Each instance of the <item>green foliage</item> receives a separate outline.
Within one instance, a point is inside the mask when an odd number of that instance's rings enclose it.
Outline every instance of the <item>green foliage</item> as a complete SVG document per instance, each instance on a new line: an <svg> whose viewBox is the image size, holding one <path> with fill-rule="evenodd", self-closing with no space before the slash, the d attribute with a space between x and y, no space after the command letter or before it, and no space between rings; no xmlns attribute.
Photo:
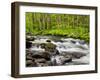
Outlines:
<svg viewBox="0 0 100 80"><path fill-rule="evenodd" d="M32 33L34 35L52 35L61 36L70 37L82 39L87 40L85 41L89 42L89 16L87 15L79 15L63 14L55 14L51 13L53 14L45 13L35 13L27 12L26 15L26 33Z"/></svg>

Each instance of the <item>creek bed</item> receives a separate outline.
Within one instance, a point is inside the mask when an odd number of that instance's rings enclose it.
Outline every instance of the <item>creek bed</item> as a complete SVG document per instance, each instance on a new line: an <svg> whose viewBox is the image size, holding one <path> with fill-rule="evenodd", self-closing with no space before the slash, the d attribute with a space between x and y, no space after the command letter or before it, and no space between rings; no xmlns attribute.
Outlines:
<svg viewBox="0 0 100 80"><path fill-rule="evenodd" d="M69 65L85 65L89 64L89 44L83 40L71 38L60 37L56 36L31 36L29 37L34 37L34 40L32 40L28 41L32 44L31 47L27 48L26 51L27 49L26 53L26 67L34 67L38 66L36 67L45 66L54 66ZM41 47L41 44L45 44L43 45L42 46L44 47ZM28 58L27 57L31 57L30 59ZM52 45L47 45L50 44Z"/></svg>

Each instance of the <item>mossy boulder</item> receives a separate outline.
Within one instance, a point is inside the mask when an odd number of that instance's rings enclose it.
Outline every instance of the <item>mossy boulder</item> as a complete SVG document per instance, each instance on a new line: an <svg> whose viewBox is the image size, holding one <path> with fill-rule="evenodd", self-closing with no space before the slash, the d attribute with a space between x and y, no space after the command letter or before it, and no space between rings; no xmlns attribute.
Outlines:
<svg viewBox="0 0 100 80"><path fill-rule="evenodd" d="M45 51L53 52L56 48L56 45L52 43L47 43L45 46Z"/></svg>
<svg viewBox="0 0 100 80"><path fill-rule="evenodd" d="M45 51L50 51L51 53L53 49L54 51L56 49L56 45L50 42L46 43L44 43L40 44L41 48L45 49Z"/></svg>
<svg viewBox="0 0 100 80"><path fill-rule="evenodd" d="M58 54L56 55L60 54L58 50L56 49L56 45L50 42L46 43L42 43L41 45L41 48L45 49L45 51L49 53L50 55L54 55Z"/></svg>

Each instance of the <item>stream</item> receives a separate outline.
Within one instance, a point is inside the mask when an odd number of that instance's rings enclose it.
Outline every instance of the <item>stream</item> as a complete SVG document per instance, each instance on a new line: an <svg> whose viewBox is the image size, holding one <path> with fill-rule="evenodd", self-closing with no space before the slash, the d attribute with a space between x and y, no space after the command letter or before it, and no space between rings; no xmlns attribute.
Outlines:
<svg viewBox="0 0 100 80"><path fill-rule="evenodd" d="M38 66L38 67L43 66L54 66L69 65L85 65L89 64L89 44L87 43L83 40L71 38L67 38L55 36L28 36L28 38L34 37L34 40L33 41L31 40L28 41L31 43L31 46L27 48L26 49L26 65L27 67L31 67ZM51 44L49 47L44 45L48 44L46 45ZM42 43L42 48L41 46ZM54 47L51 47L52 46Z"/></svg>

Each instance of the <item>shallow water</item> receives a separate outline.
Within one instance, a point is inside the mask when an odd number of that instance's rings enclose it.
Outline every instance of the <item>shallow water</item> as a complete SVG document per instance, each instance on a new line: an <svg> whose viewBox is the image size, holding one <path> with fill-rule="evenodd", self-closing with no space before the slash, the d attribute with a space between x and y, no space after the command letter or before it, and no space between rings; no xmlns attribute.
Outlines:
<svg viewBox="0 0 100 80"><path fill-rule="evenodd" d="M46 40L51 40L51 43L55 44L57 47L56 48L60 53L61 54L69 54L73 55L76 54L81 55L79 54L83 55L85 55L81 57L76 59L77 58L73 58L72 60L73 61L65 64L68 65L78 65L85 64L89 64L89 57L90 59L89 54L89 44L87 43L83 40L70 38L59 37L55 36L34 36L35 38L35 40L30 42L34 43L33 44L33 46L29 49L34 52L35 50L35 52L39 52L46 51L40 47L42 46L37 45L43 43L47 43ZM60 64L61 66L62 61L61 63L61 59L63 59L63 56L56 55L58 56L52 56L51 59L52 62L55 58L57 64Z"/></svg>

